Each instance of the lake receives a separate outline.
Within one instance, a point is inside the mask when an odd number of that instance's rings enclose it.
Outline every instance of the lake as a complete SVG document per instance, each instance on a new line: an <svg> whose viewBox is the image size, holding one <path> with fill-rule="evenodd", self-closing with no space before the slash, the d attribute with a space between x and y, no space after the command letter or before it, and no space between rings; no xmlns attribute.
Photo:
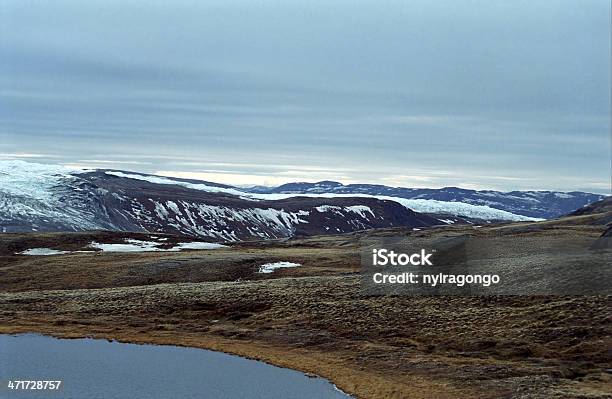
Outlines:
<svg viewBox="0 0 612 399"><path fill-rule="evenodd" d="M213 351L184 347L129 344L90 339L61 339L31 334L18 335L0 335L0 398L73 398L77 399L114 398L197 398L226 399L249 398L283 399L342 398L350 397L335 388L333 384L321 378L310 378L299 372L269 365L265 363ZM62 380L59 390L12 390L8 388L8 380Z"/></svg>

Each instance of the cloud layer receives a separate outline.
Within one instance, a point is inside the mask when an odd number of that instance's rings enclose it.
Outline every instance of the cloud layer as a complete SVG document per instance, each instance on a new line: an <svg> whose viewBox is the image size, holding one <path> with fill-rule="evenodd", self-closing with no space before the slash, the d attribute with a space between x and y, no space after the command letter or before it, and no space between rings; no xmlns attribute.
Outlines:
<svg viewBox="0 0 612 399"><path fill-rule="evenodd" d="M320 179L431 187L454 185L482 188L610 191L610 4L606 1L512 2L454 1L368 2L227 1L191 2L30 2L8 1L0 13L0 157L34 157L38 160L208 178L235 184L257 184Z"/></svg>

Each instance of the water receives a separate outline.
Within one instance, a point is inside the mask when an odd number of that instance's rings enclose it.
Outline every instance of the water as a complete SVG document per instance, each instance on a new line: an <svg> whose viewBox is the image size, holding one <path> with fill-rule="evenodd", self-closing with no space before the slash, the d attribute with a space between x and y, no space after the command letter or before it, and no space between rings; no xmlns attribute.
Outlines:
<svg viewBox="0 0 612 399"><path fill-rule="evenodd" d="M88 339L58 339L37 335L28 334L15 336L0 334L0 398L73 398L77 399L116 398L178 398L234 399L243 398L281 399L348 398L327 381L319 378L309 378L302 373L269 365L265 363L207 350L169 346L139 345ZM59 391L17 391L8 389L8 380L62 380Z"/></svg>

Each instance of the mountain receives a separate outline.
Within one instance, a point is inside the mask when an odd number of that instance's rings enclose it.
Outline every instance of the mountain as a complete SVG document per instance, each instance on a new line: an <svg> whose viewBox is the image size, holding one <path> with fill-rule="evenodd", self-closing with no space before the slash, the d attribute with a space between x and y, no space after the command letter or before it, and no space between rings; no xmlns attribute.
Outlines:
<svg viewBox="0 0 612 399"><path fill-rule="evenodd" d="M502 221L524 221L535 220L544 215L555 215L562 209L578 204L574 209L583 206L588 200L605 198L599 195L584 193L475 191L456 188L435 189L418 189L396 188L378 185L345 185L331 181L315 183L292 183L274 188L262 187L241 188L205 181L172 178L118 170L79 170L58 166L15 161L0 161L0 228L2 232L103 230L168 233L193 236L214 241L230 241L277 238L351 232L359 230L400 226L414 228L457 223L481 224Z"/></svg>
<svg viewBox="0 0 612 399"><path fill-rule="evenodd" d="M595 202L594 202L582 207L582 208L578 209L568 215L574 216L578 216L591 214L608 213L612 212L612 197L607 197L603 199Z"/></svg>
<svg viewBox="0 0 612 399"><path fill-rule="evenodd" d="M588 217L591 221L592 224L606 225L612 223L612 197L608 197L604 199L587 205L567 215L568 216Z"/></svg>
<svg viewBox="0 0 612 399"><path fill-rule="evenodd" d="M179 185L189 188L210 192L221 192L234 195L253 200L279 200L299 197L318 198L369 198L396 202L407 208L420 213L430 214L449 224L458 222L463 223L489 223L493 221L526 221L539 219L517 214L483 205L474 205L466 203L449 201L442 201L430 199L408 199L399 197L358 193L318 193L308 192L302 193L298 192L290 193L263 193L261 187L239 188L217 185L213 186L214 183L201 182L157 176L145 175L137 173L127 173L120 171L106 171L107 174L160 184ZM326 183L340 184L332 182L321 182ZM298 185L302 183L294 183Z"/></svg>
<svg viewBox="0 0 612 399"><path fill-rule="evenodd" d="M403 226L415 228L443 224L439 219L412 211L396 202L370 198L329 198L295 197L275 199L253 198L232 187L213 183L181 179L172 179L128 172L104 170L79 171L57 166L36 164L18 161L0 162L0 226L3 232L44 231L81 231L88 230L143 231L196 236L215 241L230 241L279 238L307 235L339 233L375 228Z"/></svg>
<svg viewBox="0 0 612 399"><path fill-rule="evenodd" d="M439 189L428 189L393 187L383 185L357 184L344 185L340 183L331 181L322 181L317 183L290 183L275 187L254 187L249 190L256 193L278 194L361 194L375 196L395 197L414 200L418 199L448 202L456 202L479 206L485 206L523 216L546 219L562 216L593 202L603 200L607 196L583 192L529 191L516 191L504 192L488 190L479 191L452 187L447 187ZM417 211L423 211L418 205L411 208Z"/></svg>

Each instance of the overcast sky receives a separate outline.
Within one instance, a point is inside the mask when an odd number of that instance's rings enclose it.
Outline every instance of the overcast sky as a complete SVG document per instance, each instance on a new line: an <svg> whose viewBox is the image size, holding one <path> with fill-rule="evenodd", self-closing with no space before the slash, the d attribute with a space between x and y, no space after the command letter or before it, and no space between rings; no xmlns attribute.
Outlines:
<svg viewBox="0 0 612 399"><path fill-rule="evenodd" d="M40 162L114 168L212 180L233 184L278 184L289 181L338 180L346 183L363 182L415 187L463 186L468 188L581 190L610 193L610 0L417 1L124 1L14 1L0 2L0 159L22 159Z"/></svg>

